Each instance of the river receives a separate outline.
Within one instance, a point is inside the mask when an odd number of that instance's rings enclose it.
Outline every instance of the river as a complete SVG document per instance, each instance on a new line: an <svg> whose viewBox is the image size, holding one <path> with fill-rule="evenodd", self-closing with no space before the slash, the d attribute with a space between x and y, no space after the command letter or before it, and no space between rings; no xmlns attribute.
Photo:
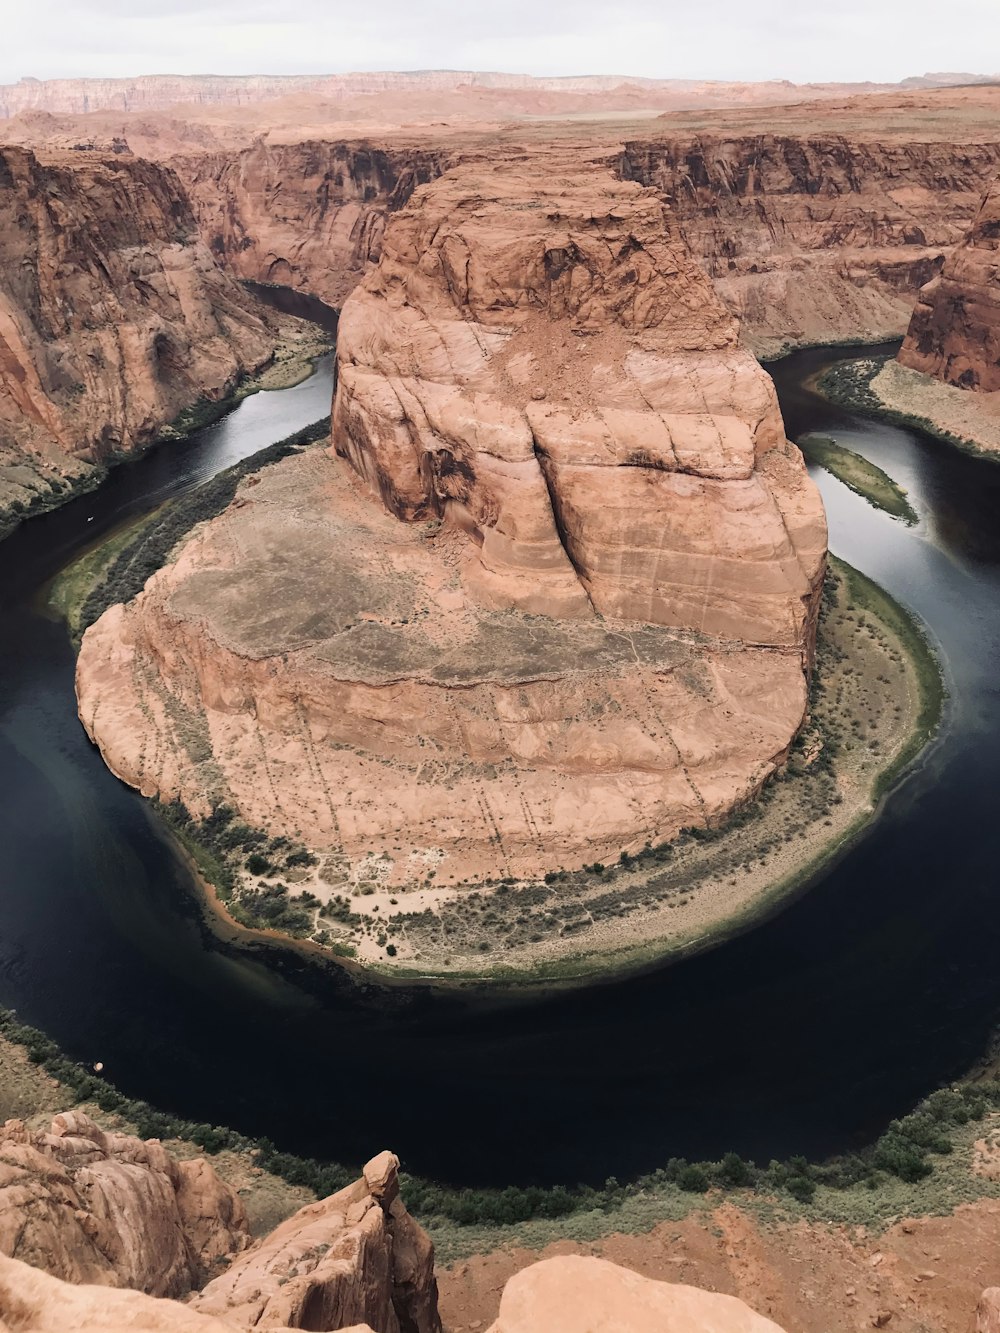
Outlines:
<svg viewBox="0 0 1000 1333"><path fill-rule="evenodd" d="M916 433L872 422L822 403L804 384L811 373L851 352L800 352L772 366L790 435L828 430L905 485L922 521L910 529L878 512L826 474L816 475L829 510L832 548L922 615L942 649L953 695L946 732L925 764L895 793L874 829L808 891L771 920L710 953L674 966L578 992L523 999L383 990L278 946L245 950L219 940L204 924L188 875L139 798L110 775L75 718L72 654L63 628L43 614L45 586L62 565L122 522L328 412L331 363L294 389L255 395L187 443L169 445L115 471L101 489L24 525L0 547L0 1001L51 1035L75 1060L100 1061L120 1089L182 1115L272 1137L283 1148L353 1163L391 1145L411 1170L461 1184L623 1180L677 1156L713 1158L730 1148L763 1161L800 1152L815 1157L867 1141L922 1095L971 1066L1000 1018L1000 818L1000 703L996 681L1000 619L1000 466L971 458Z"/></svg>

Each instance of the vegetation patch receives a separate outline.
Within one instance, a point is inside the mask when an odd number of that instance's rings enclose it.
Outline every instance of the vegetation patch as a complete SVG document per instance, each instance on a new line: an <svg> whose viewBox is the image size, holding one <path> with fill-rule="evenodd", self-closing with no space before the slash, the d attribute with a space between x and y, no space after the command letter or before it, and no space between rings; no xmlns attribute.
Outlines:
<svg viewBox="0 0 1000 1333"><path fill-rule="evenodd" d="M807 461L823 468L875 507L911 525L917 523L918 515L908 501L906 491L886 473L866 458L826 437L808 435L796 442Z"/></svg>

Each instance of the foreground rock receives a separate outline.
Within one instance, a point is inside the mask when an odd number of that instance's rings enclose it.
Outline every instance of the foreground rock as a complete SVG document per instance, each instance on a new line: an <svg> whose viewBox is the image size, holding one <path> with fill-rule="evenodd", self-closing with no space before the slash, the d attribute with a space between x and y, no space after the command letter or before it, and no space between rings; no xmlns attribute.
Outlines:
<svg viewBox="0 0 1000 1333"><path fill-rule="evenodd" d="M367 1163L361 1180L325 1200L301 1209L252 1250L237 1259L225 1274L208 1284L190 1303L196 1309L242 1327L269 1327L286 1324L297 1328L336 1329L367 1322L379 1333L440 1333L436 1285L433 1269L433 1247L427 1234L409 1215L399 1194L398 1158L385 1151Z"/></svg>
<svg viewBox="0 0 1000 1333"><path fill-rule="evenodd" d="M171 170L134 157L50 153L40 157L22 148L0 149L0 483L0 535L11 521L91 474L95 465L151 441L161 428L202 397L217 401L246 373L261 366L272 354L278 337L267 313L218 267L196 231L193 213L176 176Z"/></svg>
<svg viewBox="0 0 1000 1333"><path fill-rule="evenodd" d="M545 1260L522 1270L508 1282L501 1299L499 1317L488 1333L595 1333L733 1333L782 1333L777 1324L757 1314L738 1299L679 1284L655 1281L600 1259L569 1256Z"/></svg>
<svg viewBox="0 0 1000 1333"><path fill-rule="evenodd" d="M713 822L753 794L782 761L803 717L826 543L822 506L797 451L786 442L771 380L738 344L736 327L687 253L657 195L598 168L548 161L459 168L417 193L388 227L381 264L342 312L333 459L308 454L252 478L227 514L201 530L132 605L110 610L85 636L77 670L81 717L115 772L148 794L182 798L197 813L225 802L256 826L300 839L332 860L324 886L368 881L413 887L434 869L438 887L497 874L525 878L668 838L684 825Z"/></svg>
<svg viewBox="0 0 1000 1333"><path fill-rule="evenodd" d="M947 258L939 276L922 288L898 359L902 365L961 388L990 393L1000 391L1000 180L995 180L987 192L968 234Z"/></svg>
<svg viewBox="0 0 1000 1333"><path fill-rule="evenodd" d="M156 1141L145 1142L123 1133L104 1132L80 1111L57 1114L48 1131L29 1131L21 1121L7 1121L0 1137L0 1251L69 1281L133 1287L157 1296L181 1296L200 1285L220 1263L250 1244L250 1236L243 1204L231 1188L220 1180L206 1159L176 1160Z"/></svg>
<svg viewBox="0 0 1000 1333"><path fill-rule="evenodd" d="M78 1329L214 1329L247 1327L333 1329L368 1325L377 1333L440 1333L432 1243L408 1213L399 1194L398 1159L386 1151L369 1161L359 1182L320 1202L306 1205L262 1241L251 1243L241 1202L203 1157L178 1162L157 1143L104 1132L80 1112L56 1116L50 1133L29 1134L19 1122L7 1122L0 1150L0 1256L0 1296L0 1329L34 1329L65 1333ZM233 1264L182 1306L150 1296L179 1297L200 1286L223 1259ZM111 1293L109 1286L138 1289Z"/></svg>

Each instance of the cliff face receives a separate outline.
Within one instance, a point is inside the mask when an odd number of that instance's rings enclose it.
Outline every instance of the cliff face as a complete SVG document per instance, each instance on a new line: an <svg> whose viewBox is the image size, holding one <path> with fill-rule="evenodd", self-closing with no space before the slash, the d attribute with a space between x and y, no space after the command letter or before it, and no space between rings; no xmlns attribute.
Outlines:
<svg viewBox="0 0 1000 1333"><path fill-rule="evenodd" d="M194 811L225 801L251 823L298 837L340 868L310 888L329 897L334 884L370 880L415 888L434 867L441 892L501 874L528 878L670 837L684 824L712 822L753 793L782 760L803 716L825 547L823 508L797 451L786 442L771 382L749 354L655 194L598 168L551 158L463 165L419 192L388 224L381 263L343 308L332 458L307 453L248 481L227 513L200 531L129 607L113 608L86 632L77 668L81 717L115 772L147 793L182 797Z"/></svg>
<svg viewBox="0 0 1000 1333"><path fill-rule="evenodd" d="M201 233L215 255L240 277L304 289L338 308L379 255L387 216L404 206L416 186L437 177L449 162L448 151L416 146L376 147L361 143L307 142L283 145L257 144L241 153L179 158L175 162L196 213Z"/></svg>
<svg viewBox="0 0 1000 1333"><path fill-rule="evenodd" d="M621 160L622 174L663 191L694 253L699 256L728 307L742 320L745 340L765 355L788 343L899 335L907 327L915 291L935 276L947 251L959 241L977 210L985 184L1000 168L1000 142L861 141L840 135L769 135L717 136L700 134L627 144Z"/></svg>
<svg viewBox="0 0 1000 1333"><path fill-rule="evenodd" d="M266 362L277 339L262 309L217 265L197 234L194 218L178 179L169 169L126 156L106 159L73 154L38 156L22 148L0 149L0 522L32 502L33 495L81 476L113 452L128 451L154 438L158 430L203 395L214 400L224 395L241 374Z"/></svg>
<svg viewBox="0 0 1000 1333"><path fill-rule="evenodd" d="M940 275L921 289L898 360L906 366L958 387L989 392L1000 390L1000 180L995 180L987 191L966 236L946 258Z"/></svg>

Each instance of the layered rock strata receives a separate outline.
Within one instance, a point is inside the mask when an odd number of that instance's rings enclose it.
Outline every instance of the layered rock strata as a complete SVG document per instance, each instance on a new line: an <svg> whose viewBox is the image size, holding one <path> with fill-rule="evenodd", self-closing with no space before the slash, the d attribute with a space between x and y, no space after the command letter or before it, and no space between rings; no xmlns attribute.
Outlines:
<svg viewBox="0 0 1000 1333"><path fill-rule="evenodd" d="M387 229L381 262L342 311L333 456L299 456L247 482L227 514L201 529L133 604L109 610L83 639L77 682L82 719L115 772L148 794L182 798L194 812L229 803L247 820L340 859L340 880L410 884L434 868L439 885L502 874L525 878L671 837L682 825L711 823L751 796L782 761L803 717L826 540L822 507L797 451L786 442L772 384L748 354L655 192L570 161L468 163L418 191Z"/></svg>
<svg viewBox="0 0 1000 1333"><path fill-rule="evenodd" d="M103 1131L82 1112L72 1111L57 1115L47 1131L31 1131L21 1121L8 1121L0 1132L0 1251L70 1282L132 1287L157 1296L181 1297L204 1282L218 1264L251 1244L246 1215L239 1197L216 1174L206 1159L177 1160L156 1141L142 1141L126 1134Z"/></svg>
<svg viewBox="0 0 1000 1333"><path fill-rule="evenodd" d="M663 191L695 255L700 258L726 304L743 322L744 337L759 353L771 355L787 344L896 337L905 330L917 290L933 279L975 215L986 184L1000 168L1000 141L926 141L896 130L881 141L827 133L725 135L665 133L662 138L628 143L621 158L622 174ZM870 117L878 118L876 99L871 100ZM822 108L816 106L813 119L822 119Z"/></svg>
<svg viewBox="0 0 1000 1333"><path fill-rule="evenodd" d="M390 143L384 146L332 141L274 144L262 141L241 152L178 157L174 163L191 201L203 239L228 268L243 278L305 290L338 309L380 254L387 218L405 205L416 186L439 176L455 154L426 144Z"/></svg>
<svg viewBox="0 0 1000 1333"><path fill-rule="evenodd" d="M219 267L197 233L193 212L174 172L138 158L67 154L37 155L23 148L0 148L0 519L21 513L43 496L87 475L102 460L149 442L165 424L199 399L224 397L241 375L264 364L273 351L277 337L265 310Z"/></svg>
<svg viewBox="0 0 1000 1333"><path fill-rule="evenodd" d="M957 387L991 393L1000 391L1000 180L995 180L988 190L966 236L948 256L939 275L921 289L898 360L901 364Z"/></svg>

